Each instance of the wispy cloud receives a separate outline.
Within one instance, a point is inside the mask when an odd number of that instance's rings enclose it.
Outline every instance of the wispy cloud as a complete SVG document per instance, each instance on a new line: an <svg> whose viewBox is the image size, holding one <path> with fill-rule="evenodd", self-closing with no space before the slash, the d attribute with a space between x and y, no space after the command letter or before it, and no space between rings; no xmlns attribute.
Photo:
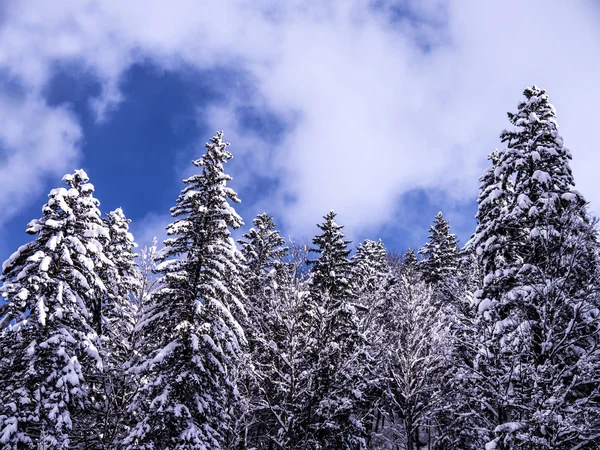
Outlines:
<svg viewBox="0 0 600 450"><path fill-rule="evenodd" d="M0 92L0 211L0 226L12 217L24 203L43 190L42 180L50 176L60 176L70 170L77 161L82 137L79 125L71 111L63 107L51 108L40 99L27 95L7 96Z"/></svg>

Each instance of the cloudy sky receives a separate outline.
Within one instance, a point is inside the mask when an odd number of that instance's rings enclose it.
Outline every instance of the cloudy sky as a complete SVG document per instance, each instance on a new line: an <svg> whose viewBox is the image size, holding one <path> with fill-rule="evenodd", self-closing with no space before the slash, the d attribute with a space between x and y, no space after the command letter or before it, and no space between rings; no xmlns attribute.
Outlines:
<svg viewBox="0 0 600 450"><path fill-rule="evenodd" d="M498 134L509 125L505 113L515 110L524 88L533 84L546 88L556 109L563 136L574 157L572 165L579 189L592 203L593 211L600 212L600 191L595 183L600 160L596 136L600 115L600 3L593 0L560 1L376 0L226 0L123 1L119 0L5 0L0 3L0 259L5 259L18 245L30 239L24 232L27 221L39 217L49 189L60 186L62 175L82 166L89 174L105 212L122 205L139 240L146 243L153 234L161 234L184 177L214 131L223 129L235 158L226 167L243 202L238 209L248 224L256 213L270 211L287 234L300 240L316 234L315 224L332 208L352 239L383 238L389 248L399 251L422 245L435 212L442 209L463 244L474 228L478 182L489 152L500 144Z"/></svg>

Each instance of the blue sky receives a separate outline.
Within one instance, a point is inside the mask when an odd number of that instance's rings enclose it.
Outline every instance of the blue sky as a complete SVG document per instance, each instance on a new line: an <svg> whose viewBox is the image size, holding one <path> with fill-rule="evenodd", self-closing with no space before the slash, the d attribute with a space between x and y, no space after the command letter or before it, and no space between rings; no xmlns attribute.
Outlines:
<svg viewBox="0 0 600 450"><path fill-rule="evenodd" d="M534 83L546 87L558 111L562 134L574 157L573 166L578 187L595 208L600 196L594 179L600 158L593 142L598 117L600 62L589 56L600 54L600 10L593 1L568 4L541 2L397 1L277 1L173 2L64 1L57 5L30 0L4 2L0 20L0 205L0 260L30 238L23 232L28 221L39 216L48 191L61 184L62 175L82 166L89 174L105 212L122 206L140 243L147 243L154 234L162 237L170 209L205 142L221 128L235 158L227 166L242 202L238 209L248 226L255 214L264 211L273 214L285 233L303 242L317 231L315 224L333 207L351 239L382 238L390 250L401 251L424 244L433 216L442 209L463 244L474 229L478 178L501 130L508 126L506 111L515 110L523 88Z"/></svg>

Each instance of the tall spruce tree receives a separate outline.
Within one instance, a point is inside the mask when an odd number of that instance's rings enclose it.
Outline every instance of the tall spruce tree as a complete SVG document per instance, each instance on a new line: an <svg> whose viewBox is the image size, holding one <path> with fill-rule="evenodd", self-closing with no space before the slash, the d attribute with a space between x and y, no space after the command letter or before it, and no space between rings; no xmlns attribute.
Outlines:
<svg viewBox="0 0 600 450"><path fill-rule="evenodd" d="M493 380L481 394L484 406L483 423L490 431L488 448L595 448L599 443L598 426L600 369L598 349L598 283L597 234L583 198L574 188L574 181L569 164L571 156L558 132L555 111L544 90L534 87L525 89L525 100L519 103L518 112L508 114L514 130L502 132L501 139L508 147L493 155L494 168L482 177L478 228L469 245L475 249L484 271L483 287L477 294L477 307L480 314L478 339L481 344L475 373L480 381Z"/></svg>
<svg viewBox="0 0 600 450"><path fill-rule="evenodd" d="M128 341L135 325L137 310L134 298L141 287L141 276L139 267L135 260L137 256L134 249L137 245L129 229L130 220L126 218L122 209L118 208L106 215L105 224L109 231L110 242L106 248L106 255L112 263L111 270L107 272L107 279L108 296L103 309L103 316L105 320L105 335L115 344L121 345L124 337ZM124 362L122 355L115 355L113 350L113 356Z"/></svg>
<svg viewBox="0 0 600 450"><path fill-rule="evenodd" d="M422 274L425 280L430 283L438 283L450 276L454 275L458 272L459 262L459 251L456 236L450 233L449 223L444 218L442 212L438 212L435 218L434 223L430 228L429 241L419 250L419 254L426 256L421 262Z"/></svg>
<svg viewBox="0 0 600 450"><path fill-rule="evenodd" d="M239 242L241 246L241 252L245 258L246 268L244 275L244 289L246 297L246 307L249 318L247 332L253 369L252 376L245 380L245 394L248 398L248 411L245 420L245 446L252 448L271 448L274 441L278 442L278 431L281 427L280 418L270 406L277 402L281 402L285 400L280 394L280 380L274 368L274 364L280 363L280 353L284 344L281 339L283 326L281 313L286 304L284 296L288 293L281 289L286 288L289 281L290 274L282 260L288 253L284 238L280 234L271 216L262 212L253 221L254 227L247 232ZM294 314L291 310L283 314ZM284 370L279 365L278 370Z"/></svg>
<svg viewBox="0 0 600 450"><path fill-rule="evenodd" d="M87 426L87 430L95 430L93 436L97 438L96 448L108 449L114 448L125 432L125 414L136 388L136 384L131 375L126 373L125 365L132 356L133 331L137 318L137 308L135 297L141 287L141 273L135 260L137 256L134 250L136 246L133 235L129 232L129 221L120 207L106 215L104 222L109 232L110 241L105 249L105 254L112 264L99 272L107 288L107 294L102 306L102 318L101 353L104 365L104 372L100 382L95 386L98 391L95 396L97 401L94 409L89 410L90 422Z"/></svg>
<svg viewBox="0 0 600 450"><path fill-rule="evenodd" d="M402 272L406 274L411 276L417 272L419 268L418 264L418 260L413 249L409 247L403 257Z"/></svg>
<svg viewBox="0 0 600 450"><path fill-rule="evenodd" d="M388 375L377 369L384 364L385 349L389 344L389 340L385 330L385 324L389 321L390 307L388 293L394 282L388 262L387 252L381 240L377 241L366 240L357 246L356 253L352 259L354 266L354 283L356 287L357 302L358 306L357 314L360 321L360 329L368 345L366 349L366 357L361 371L363 375L365 388L363 392L361 402L357 406L357 414L364 418L362 420L365 425L366 437L366 444L368 448L376 444L378 436L383 426L383 402L386 385L384 380Z"/></svg>
<svg viewBox="0 0 600 450"><path fill-rule="evenodd" d="M100 217L99 202L93 196L94 188L83 169L62 177L68 188L52 189L41 218L30 222L27 227L27 233L36 236L34 240L21 247L3 265L1 294L8 306L3 323L11 323L0 335L0 442L4 449L42 448L47 450L74 448L84 444L91 430L82 429L86 421L79 421L94 404L92 384L101 377L103 366L98 334L101 329L101 305L108 292L99 273L112 265L103 252L109 240L109 234Z"/></svg>
<svg viewBox="0 0 600 450"><path fill-rule="evenodd" d="M288 249L285 245L285 241L277 229L272 217L265 213L257 215L253 222L254 226L247 232L239 242L241 246L241 252L244 257L247 269L244 283L247 300L246 309L255 330L263 334L268 333L268 324L265 320L272 309L270 304L273 300L274 294L271 283L277 279L277 269L281 269L282 259L288 254ZM248 336L251 342L254 337Z"/></svg>
<svg viewBox="0 0 600 450"><path fill-rule="evenodd" d="M301 443L304 447L322 449L334 448L345 449L365 449L365 427L357 413L365 387L363 373L366 355L364 337L360 332L360 323L355 306L356 300L355 287L352 282L352 264L348 257L350 250L339 225L335 221L336 214L332 211L325 216L325 223L318 225L322 232L313 239L314 248L310 249L320 257L310 261L311 267L310 293L305 306L304 324L306 328L306 355L303 382L307 385L303 419L304 435Z"/></svg>
<svg viewBox="0 0 600 450"><path fill-rule="evenodd" d="M352 258L352 262L354 263L355 281L359 286L357 286L358 291L375 291L380 283L380 280L388 277L389 269L387 262L387 255L385 247L381 240L376 242L368 239L357 246L356 253Z"/></svg>
<svg viewBox="0 0 600 450"><path fill-rule="evenodd" d="M239 202L237 195L226 183L232 178L224 172L223 166L232 156L222 138L223 133L219 132L206 145L206 154L192 163L202 171L183 181L186 185L170 212L176 220L167 227L168 235L158 269L162 276L163 287L154 295L139 325L141 337L138 351L145 355L143 362L137 366L138 373L147 380L137 396L131 411L135 419L124 446L129 449L218 449L230 444L234 427L234 408L239 398L235 381L237 366L245 351L245 335L238 321L245 315L240 274L240 255L229 232L242 225L242 221L228 201Z"/></svg>

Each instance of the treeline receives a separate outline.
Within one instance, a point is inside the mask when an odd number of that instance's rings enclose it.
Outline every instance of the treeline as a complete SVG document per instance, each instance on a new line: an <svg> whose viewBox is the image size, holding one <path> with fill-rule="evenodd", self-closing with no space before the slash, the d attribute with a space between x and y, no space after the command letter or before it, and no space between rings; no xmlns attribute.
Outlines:
<svg viewBox="0 0 600 450"><path fill-rule="evenodd" d="M481 178L477 230L462 250L441 212L436 216L426 244L416 253L410 249L403 255L388 255L382 241L360 242L353 256L334 212L327 213L311 246L286 243L268 214L257 215L251 228L236 245L230 233L244 224L232 205L239 201L222 166L232 157L220 132L211 139L171 211L173 218L163 247L151 246L137 255L127 219L120 208L103 216L86 173L80 169L62 178L67 187L51 190L41 218L27 224L33 240L18 249L2 266L0 322L0 442L5 450L40 449L214 450L223 449L408 449L595 449L600 447L599 246L596 224L582 195L575 190L568 152L559 134L555 111L542 88L527 88L516 113L508 113L513 129L500 134L505 147L490 154L490 166Z"/></svg>

